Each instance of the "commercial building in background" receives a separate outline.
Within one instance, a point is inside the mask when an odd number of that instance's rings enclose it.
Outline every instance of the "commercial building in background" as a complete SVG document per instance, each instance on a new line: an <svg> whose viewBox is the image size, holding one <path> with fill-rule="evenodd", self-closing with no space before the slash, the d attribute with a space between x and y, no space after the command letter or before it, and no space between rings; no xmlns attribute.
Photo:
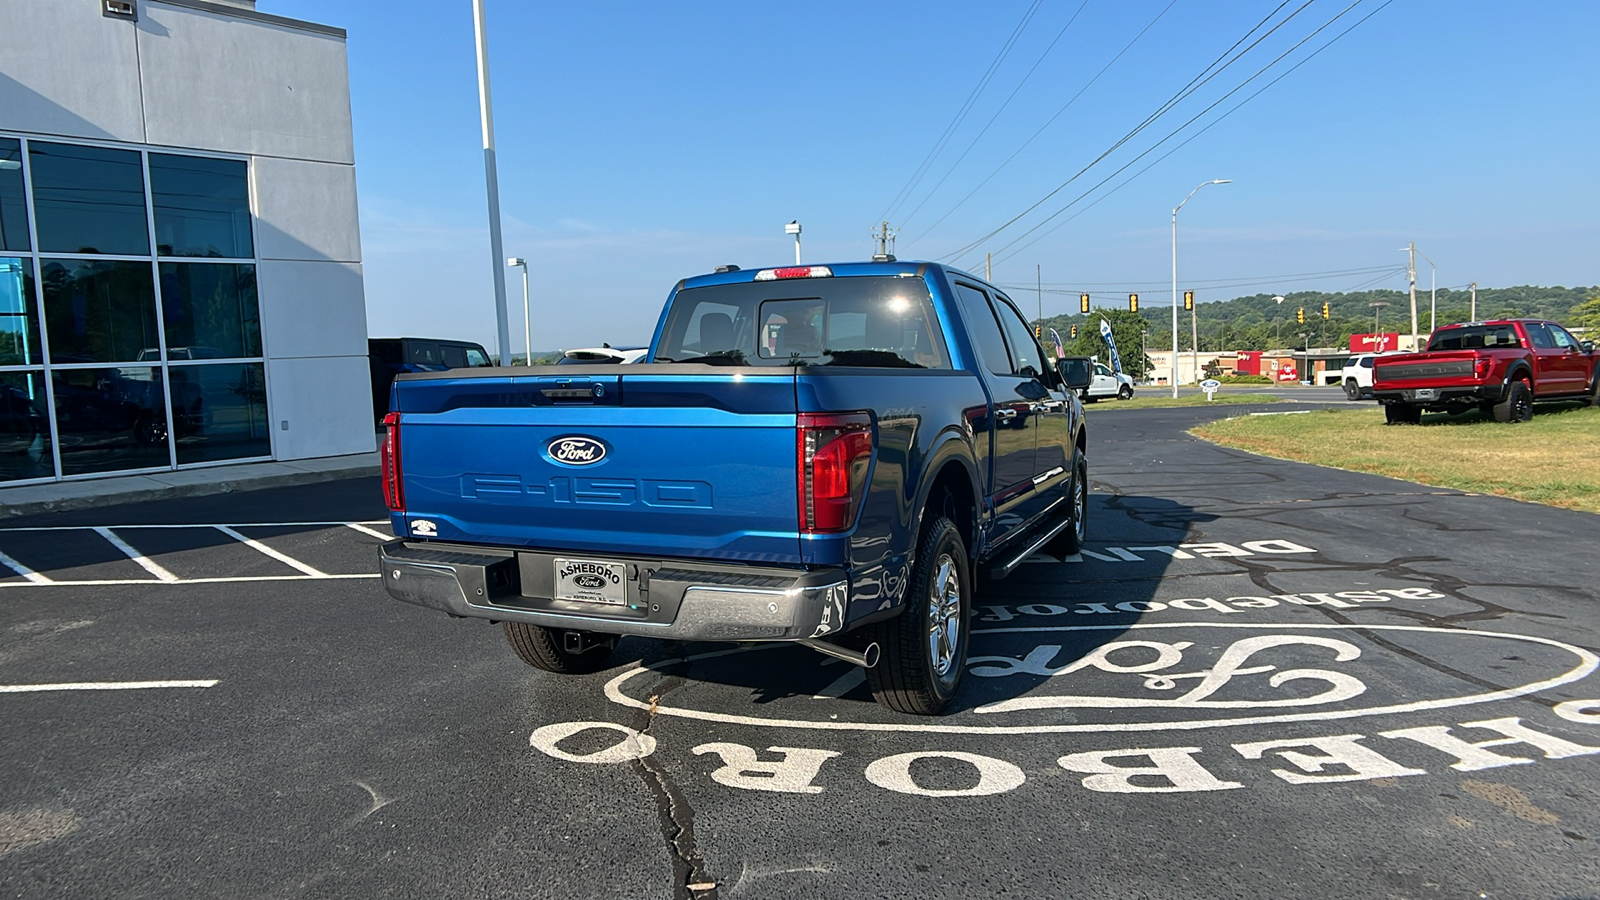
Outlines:
<svg viewBox="0 0 1600 900"><path fill-rule="evenodd" d="M346 51L344 30L265 14L250 0L0 0L0 485L265 459L289 460L369 452L374 448Z"/></svg>

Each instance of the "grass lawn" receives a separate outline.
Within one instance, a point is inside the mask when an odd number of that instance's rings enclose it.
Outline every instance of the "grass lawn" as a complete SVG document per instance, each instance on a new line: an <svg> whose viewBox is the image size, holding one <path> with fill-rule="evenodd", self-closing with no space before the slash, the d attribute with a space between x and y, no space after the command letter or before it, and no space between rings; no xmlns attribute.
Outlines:
<svg viewBox="0 0 1600 900"><path fill-rule="evenodd" d="M1570 404L1540 404L1531 422L1501 425L1474 412L1456 416L1425 414L1420 426L1386 426L1380 407L1318 411L1302 415L1234 418L1198 426L1190 432L1206 440L1268 456L1376 474L1429 485L1502 496L1591 512L1600 511L1600 409Z"/></svg>
<svg viewBox="0 0 1600 900"><path fill-rule="evenodd" d="M1128 400L1102 400L1084 404L1086 411L1106 409L1134 409L1201 406L1207 405L1205 394L1187 394L1175 399L1168 394L1152 393L1141 393ZM1263 394L1218 393L1212 405L1243 404L1259 404L1281 402L1279 397Z"/></svg>

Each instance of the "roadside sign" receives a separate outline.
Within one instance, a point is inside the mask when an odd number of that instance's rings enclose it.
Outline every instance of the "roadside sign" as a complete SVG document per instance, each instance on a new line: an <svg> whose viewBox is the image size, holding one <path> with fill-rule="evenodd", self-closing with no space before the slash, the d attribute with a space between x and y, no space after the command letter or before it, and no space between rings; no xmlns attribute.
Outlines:
<svg viewBox="0 0 1600 900"><path fill-rule="evenodd" d="M1208 402L1214 401L1214 395L1221 386L1220 381L1208 378L1202 381L1199 386L1206 393Z"/></svg>

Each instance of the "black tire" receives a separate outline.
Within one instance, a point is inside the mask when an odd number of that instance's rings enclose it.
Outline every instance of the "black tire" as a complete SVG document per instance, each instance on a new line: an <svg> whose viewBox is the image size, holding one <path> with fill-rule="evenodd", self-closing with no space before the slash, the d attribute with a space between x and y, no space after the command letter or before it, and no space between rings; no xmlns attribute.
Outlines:
<svg viewBox="0 0 1600 900"><path fill-rule="evenodd" d="M863 629L866 637L879 643L882 654L877 665L866 670L868 684L877 703L892 710L913 715L938 715L958 690L968 653L972 604L972 577L967 552L955 524L940 514L923 526L904 608L899 616Z"/></svg>
<svg viewBox="0 0 1600 900"><path fill-rule="evenodd" d="M1046 555L1064 557L1080 553L1086 537L1088 487L1086 458L1082 449L1075 449L1073 456L1073 476L1068 488L1069 494L1067 504L1070 521L1068 526L1042 548Z"/></svg>
<svg viewBox="0 0 1600 900"><path fill-rule="evenodd" d="M1590 395L1590 405L1596 407L1600 407L1600 364L1597 364L1597 371Z"/></svg>
<svg viewBox="0 0 1600 900"><path fill-rule="evenodd" d="M1354 379L1347 379L1344 383L1344 392L1348 400L1353 401L1357 401L1361 399L1362 393L1361 389Z"/></svg>
<svg viewBox="0 0 1600 900"><path fill-rule="evenodd" d="M1119 389L1118 398L1122 400L1132 399L1134 392L1131 386L1124 384Z"/></svg>
<svg viewBox="0 0 1600 900"><path fill-rule="evenodd" d="M1422 410L1418 407L1405 403L1392 403L1384 406L1386 422L1389 425L1415 425L1420 423Z"/></svg>
<svg viewBox="0 0 1600 900"><path fill-rule="evenodd" d="M1511 423L1531 421L1532 413L1533 392L1526 381L1518 380L1511 383L1503 400L1495 404L1492 411L1494 419L1501 423Z"/></svg>
<svg viewBox="0 0 1600 900"><path fill-rule="evenodd" d="M582 653L570 653L562 647L560 632L537 625L508 621L502 623L503 630L509 644L518 657L534 668L553 673L573 675L594 673L605 669L614 646L596 646Z"/></svg>

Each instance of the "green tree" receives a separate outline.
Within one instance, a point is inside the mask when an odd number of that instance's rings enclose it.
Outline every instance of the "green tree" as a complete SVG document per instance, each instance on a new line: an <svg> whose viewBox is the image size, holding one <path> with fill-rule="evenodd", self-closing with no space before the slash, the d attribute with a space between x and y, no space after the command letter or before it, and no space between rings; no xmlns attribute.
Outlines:
<svg viewBox="0 0 1600 900"><path fill-rule="evenodd" d="M1567 319L1567 324L1575 328L1585 329L1585 338L1592 340L1600 338L1600 292L1573 308Z"/></svg>

